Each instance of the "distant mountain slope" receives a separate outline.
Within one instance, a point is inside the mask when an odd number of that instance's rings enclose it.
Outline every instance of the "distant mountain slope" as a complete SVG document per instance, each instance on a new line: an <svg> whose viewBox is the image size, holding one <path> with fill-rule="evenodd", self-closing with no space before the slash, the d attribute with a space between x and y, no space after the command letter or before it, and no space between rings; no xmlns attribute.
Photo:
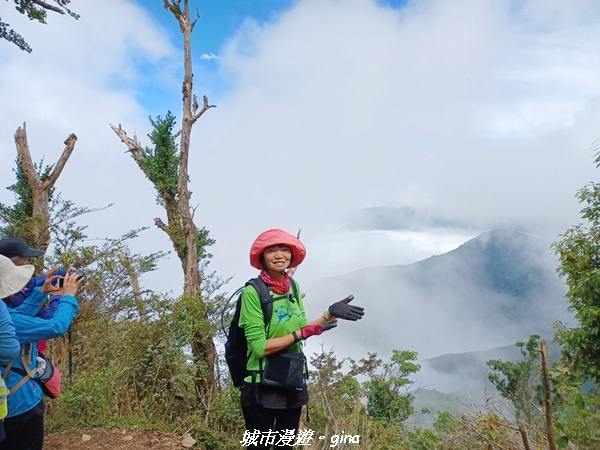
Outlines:
<svg viewBox="0 0 600 450"><path fill-rule="evenodd" d="M432 428L437 417L438 413L446 411L457 417L463 414L471 413L475 410L480 410L483 403L478 399L474 399L469 393L463 392L442 393L436 390L424 389L416 390L414 403L415 413L409 418L408 423L413 425ZM422 413L423 409L427 409L430 412Z"/></svg>
<svg viewBox="0 0 600 450"><path fill-rule="evenodd" d="M492 386L487 380L488 369L486 362L493 359L500 359L508 361L522 361L523 357L517 345L510 345L478 352L452 353L438 356L420 361L421 369L419 376L419 386L426 388L433 387L440 391L453 393L463 396L468 393L474 401L482 401L486 390L490 391Z"/></svg>
<svg viewBox="0 0 600 450"><path fill-rule="evenodd" d="M409 349L418 351L422 359L443 354L483 350L513 344L519 340L526 340L531 333L548 335L555 320L568 320L564 298L565 288L555 271L557 263L546 241L518 232L498 230L482 234L449 253L408 265L377 267L357 271L344 276L321 280L305 289L307 296L305 303L310 316L318 315L322 310L315 306L327 304L352 292L355 296L355 303L366 307L367 313L363 321L355 323L343 323L323 340L337 349L339 354L362 358L368 352L375 352L384 358L390 354L392 349Z"/></svg>
<svg viewBox="0 0 600 450"><path fill-rule="evenodd" d="M347 228L354 230L392 230L415 229L426 227L430 227L435 228L439 227L452 228L471 228L470 224L464 221L444 217L438 214L432 214L421 211L409 206L399 207L376 206L357 210L350 214L347 220Z"/></svg>
<svg viewBox="0 0 600 450"><path fill-rule="evenodd" d="M459 218L446 215L437 211L430 211L425 209L408 206L395 207L387 206L374 206L356 210L347 215L346 222L346 228L353 230L411 230L427 228L447 228L470 229L484 229L490 227L490 223L476 223Z"/></svg>
<svg viewBox="0 0 600 450"><path fill-rule="evenodd" d="M415 400L415 415L410 419L412 423L424 426L431 426L436 418L438 412L448 411L454 414L468 413L482 408L488 399L494 399L501 406L508 407L509 403L501 397L487 377L489 371L486 362L493 359L500 359L506 361L523 361L523 356L520 349L515 345L511 345L478 352L473 352L446 354L420 361L421 365ZM551 362L560 357L560 349L547 339ZM418 413L424 408L428 409L431 413L425 414ZM432 385L436 389L429 389ZM510 414L507 408L506 413Z"/></svg>

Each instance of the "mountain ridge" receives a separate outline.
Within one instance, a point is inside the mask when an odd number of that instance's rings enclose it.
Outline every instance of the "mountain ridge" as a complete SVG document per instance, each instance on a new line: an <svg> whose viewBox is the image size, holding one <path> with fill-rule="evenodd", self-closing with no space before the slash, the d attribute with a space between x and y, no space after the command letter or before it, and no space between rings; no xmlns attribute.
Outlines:
<svg viewBox="0 0 600 450"><path fill-rule="evenodd" d="M331 337L335 345L344 348L354 329L359 329L361 340L355 348L384 355L391 353L392 349L412 349L425 356L476 351L510 345L519 340L526 340L530 334L548 335L554 320L569 318L564 300L565 289L556 272L557 261L543 239L522 232L503 229L486 232L464 243L452 251L409 264L371 267L354 271L344 275L320 280L309 287L317 299L309 304L324 304L318 299L342 298L352 292L355 296L355 303L364 306L367 314L364 320L352 326L342 326Z"/></svg>
<svg viewBox="0 0 600 450"><path fill-rule="evenodd" d="M511 226L506 224L469 220L426 208L404 205L406 206L372 206L356 210L347 214L345 228L351 230L380 230L384 231L403 230L415 230L443 228L452 229L475 230L485 228L497 228Z"/></svg>

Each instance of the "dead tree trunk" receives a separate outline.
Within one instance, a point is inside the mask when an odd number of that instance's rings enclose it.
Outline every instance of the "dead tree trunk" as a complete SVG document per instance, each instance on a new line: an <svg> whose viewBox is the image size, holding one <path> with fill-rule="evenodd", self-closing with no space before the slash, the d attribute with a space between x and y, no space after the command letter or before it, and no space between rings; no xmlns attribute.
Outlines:
<svg viewBox="0 0 600 450"><path fill-rule="evenodd" d="M518 428L522 438L524 445L525 450L531 450L526 430L523 424L519 424L519 428Z"/></svg>
<svg viewBox="0 0 600 450"><path fill-rule="evenodd" d="M189 312L206 325L195 330L190 343L195 362L198 368L196 380L196 388L199 402L207 406L211 403L216 385L215 371L216 353L207 310L201 297L198 246L198 229L194 223L193 210L190 205L189 174L188 170L191 132L193 125L206 111L215 105L209 105L207 96L203 96L203 105L201 109L193 92L193 77L190 40L193 29L199 17L198 11L193 20L190 15L188 0L163 0L165 9L171 12L178 21L183 38L184 62L184 79L182 85L182 99L183 109L182 126L180 135L178 177L176 195L164 195L160 193L167 216L166 224L159 218L155 218L156 226L167 233L180 260L184 274L184 285L183 296L194 300L194 308L190 307ZM114 131L128 147L138 165L150 180L146 158L136 136L130 139L122 128L110 125Z"/></svg>
<svg viewBox="0 0 600 450"><path fill-rule="evenodd" d="M191 50L191 34L199 16L198 10L193 20L190 15L189 0L183 0L183 10L180 5L181 0L163 0L165 8L171 12L178 22L183 36L184 52L184 79L182 85L182 94L183 114L180 141L180 150L178 191L178 199L179 213L186 242L186 259L181 261L185 266L184 296L198 299L200 308L193 313L202 315L201 320L205 325L209 323L207 311L201 299L199 265L197 249L198 230L193 220L188 183L188 168L191 132L193 124L209 109L215 105L209 105L207 97L203 96L203 106L200 110L196 97L193 93L193 76ZM196 386L201 401L206 405L212 398L216 383L215 372L216 350L214 346L212 334L207 326L204 330L197 330L194 334L191 345L196 362L206 364L205 378L198 376Z"/></svg>
<svg viewBox="0 0 600 450"><path fill-rule="evenodd" d="M148 312L144 301L139 281L138 273L132 263L131 259L126 254L121 251L117 251L116 255L119 259L127 272L132 284L132 292L136 308L142 322L147 324L149 320Z"/></svg>
<svg viewBox="0 0 600 450"><path fill-rule="evenodd" d="M49 222L50 218L49 207L50 191L56 182L66 163L74 149L77 138L75 134L70 134L64 142L65 147L60 157L47 177L41 179L31 157L27 137L25 122L22 128L18 128L15 134L15 139L18 155L18 160L26 181L31 191L32 199L32 210L30 226L28 231L30 243L29 244L37 248L45 250L49 246L50 240ZM44 262L44 256L36 258L35 264L38 271L43 268Z"/></svg>
<svg viewBox="0 0 600 450"><path fill-rule="evenodd" d="M543 375L543 381L545 402L546 431L550 450L557 450L557 448L554 437L554 432L552 414L553 414L552 399L551 388L549 376L548 359L548 354L545 340L541 340L541 355Z"/></svg>

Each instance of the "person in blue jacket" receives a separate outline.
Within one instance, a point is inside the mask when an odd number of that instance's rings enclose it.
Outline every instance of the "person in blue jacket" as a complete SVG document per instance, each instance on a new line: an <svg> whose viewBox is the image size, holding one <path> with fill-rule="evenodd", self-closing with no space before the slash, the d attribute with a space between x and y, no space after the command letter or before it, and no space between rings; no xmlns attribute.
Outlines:
<svg viewBox="0 0 600 450"><path fill-rule="evenodd" d="M12 367L35 374L37 366L37 341L50 339L61 336L67 331L78 310L78 303L75 295L79 285L83 280L70 268L65 276L62 289L54 285L57 269L49 269L43 286L35 288L30 296L26 298L20 306L9 310L20 346L20 355L13 362ZM10 391L8 399L8 415L4 421L6 439L0 443L0 450L41 450L43 446L45 405L41 388L35 380L29 379L22 383L24 377L15 371L9 370L5 381ZM52 318L46 319L35 317L48 295L54 293L61 293L62 297ZM7 371L6 367L0 367L3 374Z"/></svg>
<svg viewBox="0 0 600 450"><path fill-rule="evenodd" d="M25 265L18 267L13 264L10 259L0 255L0 298L3 298L21 290L25 284L29 281L35 269L33 265ZM15 332L15 328L6 305L0 301L0 365L6 365L19 356L20 349L20 345Z"/></svg>
<svg viewBox="0 0 600 450"><path fill-rule="evenodd" d="M0 240L0 254L11 259L15 266L20 266L28 264L30 258L36 258L46 253L42 250L30 247L20 238L11 237ZM9 296L5 297L0 297L8 301L8 306L17 307L21 305L26 298L30 296L36 287L41 287L45 281L46 274L36 277L31 277L27 284L23 288ZM43 318L51 318L59 304L60 299L60 295L53 295L47 305L39 310L36 316ZM54 274L64 276L66 272L61 269Z"/></svg>

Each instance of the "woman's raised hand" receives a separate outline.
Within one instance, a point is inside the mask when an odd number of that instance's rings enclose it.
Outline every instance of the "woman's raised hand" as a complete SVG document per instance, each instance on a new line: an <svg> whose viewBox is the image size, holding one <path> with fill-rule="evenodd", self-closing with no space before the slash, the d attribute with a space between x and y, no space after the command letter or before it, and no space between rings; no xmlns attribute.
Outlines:
<svg viewBox="0 0 600 450"><path fill-rule="evenodd" d="M62 290L64 295L75 295L78 289L79 285L83 282L84 279L85 278L76 273L76 268L69 268L64 278L63 286Z"/></svg>
<svg viewBox="0 0 600 450"><path fill-rule="evenodd" d="M61 277L55 273L59 270L56 268L52 268L47 271L45 280L43 284L40 289L42 292L47 294L52 293L57 293L61 289L53 282L61 278Z"/></svg>
<svg viewBox="0 0 600 450"><path fill-rule="evenodd" d="M350 295L344 299L337 302L329 306L328 310L331 316L347 320L355 321L361 319L364 315L364 308L359 306L352 305L348 304L354 299L354 295Z"/></svg>

